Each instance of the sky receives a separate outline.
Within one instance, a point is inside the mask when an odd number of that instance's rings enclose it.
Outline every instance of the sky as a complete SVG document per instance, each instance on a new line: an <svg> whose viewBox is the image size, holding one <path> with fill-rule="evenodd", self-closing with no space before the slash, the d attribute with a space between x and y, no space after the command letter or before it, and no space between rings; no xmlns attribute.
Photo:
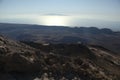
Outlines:
<svg viewBox="0 0 120 80"><path fill-rule="evenodd" d="M74 27L87 26L85 27L95 26L101 28L110 28L116 30L120 29L120 0L0 0L0 22L3 23L13 23L32 24L47 25L66 26Z"/></svg>

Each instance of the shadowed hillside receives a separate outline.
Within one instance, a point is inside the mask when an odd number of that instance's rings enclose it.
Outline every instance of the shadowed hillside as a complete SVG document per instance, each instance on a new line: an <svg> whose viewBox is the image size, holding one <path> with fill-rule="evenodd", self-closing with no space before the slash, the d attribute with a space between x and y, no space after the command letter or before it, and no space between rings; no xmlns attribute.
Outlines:
<svg viewBox="0 0 120 80"><path fill-rule="evenodd" d="M106 48L115 52L119 54L120 52L120 32L116 32L106 28L102 29L99 29L95 27L84 27L76 28L78 27L73 28L61 26L51 26L35 25L19 24L10 24L0 23L0 33L11 38L21 41L29 41L41 43L57 43L55 44L62 43L76 43L81 42L85 44L92 44L104 46Z"/></svg>

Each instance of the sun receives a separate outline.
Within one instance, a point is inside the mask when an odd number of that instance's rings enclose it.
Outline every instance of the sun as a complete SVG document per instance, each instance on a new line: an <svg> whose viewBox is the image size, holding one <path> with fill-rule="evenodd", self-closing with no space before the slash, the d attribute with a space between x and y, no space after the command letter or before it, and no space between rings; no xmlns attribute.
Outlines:
<svg viewBox="0 0 120 80"><path fill-rule="evenodd" d="M44 19L43 24L46 25L61 26L65 26L67 23L66 18L62 16L48 16L44 17Z"/></svg>

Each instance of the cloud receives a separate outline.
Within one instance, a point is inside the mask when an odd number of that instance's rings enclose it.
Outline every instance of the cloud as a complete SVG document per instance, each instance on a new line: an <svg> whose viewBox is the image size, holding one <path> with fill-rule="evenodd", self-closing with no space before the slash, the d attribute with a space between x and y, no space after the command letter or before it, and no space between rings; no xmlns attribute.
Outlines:
<svg viewBox="0 0 120 80"><path fill-rule="evenodd" d="M47 13L49 14L44 14L42 15L53 16L69 16L65 14L61 14L53 13Z"/></svg>

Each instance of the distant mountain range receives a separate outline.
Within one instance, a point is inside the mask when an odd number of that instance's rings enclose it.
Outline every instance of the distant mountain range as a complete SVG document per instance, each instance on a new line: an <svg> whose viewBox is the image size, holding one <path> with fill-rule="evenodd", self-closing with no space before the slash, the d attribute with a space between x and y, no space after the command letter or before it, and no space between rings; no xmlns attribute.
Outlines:
<svg viewBox="0 0 120 80"><path fill-rule="evenodd" d="M63 26L51 26L37 25L21 24L12 24L4 23L0 23L0 34L2 34L10 38L15 39L21 41L26 41L40 43L56 43L54 44L63 43L78 43L89 44L94 45L92 44L99 45L100 45L116 53L120 54L120 32L112 31L111 29L105 28L101 29L94 27L76 27L72 28Z"/></svg>

